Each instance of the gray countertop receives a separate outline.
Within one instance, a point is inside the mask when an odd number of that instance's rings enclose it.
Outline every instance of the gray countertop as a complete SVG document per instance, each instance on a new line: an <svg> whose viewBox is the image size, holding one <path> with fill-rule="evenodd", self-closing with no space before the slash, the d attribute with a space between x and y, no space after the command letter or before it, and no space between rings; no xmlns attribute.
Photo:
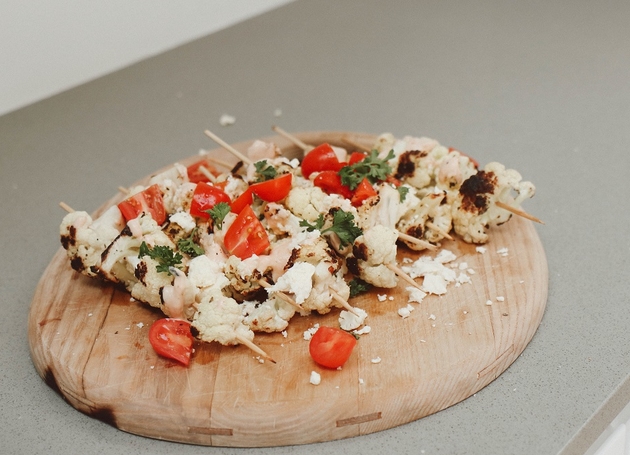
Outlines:
<svg viewBox="0 0 630 455"><path fill-rule="evenodd" d="M494 1L470 2L349 0L301 0L0 118L0 205L3 260L0 265L0 290L4 309L0 333L1 390L0 437L4 453L165 454L230 454L253 453L303 454L362 453L572 454L584 452L630 399L630 287L629 186L630 106L630 1ZM123 186L161 167L214 145L202 133L208 127L231 143L270 135L273 123L289 131L338 130L430 136L476 157L482 164L494 159L514 168L537 185L538 194L525 208L547 223L536 227L546 250L550 274L547 308L540 328L522 355L503 375L469 399L429 417L390 430L356 438L304 446L266 449L232 449L174 444L125 433L74 410L40 379L30 361L26 328L28 310L37 282L59 245L58 226L63 215L59 200L91 212ZM219 118L224 112L237 118L234 126L220 127Z"/></svg>

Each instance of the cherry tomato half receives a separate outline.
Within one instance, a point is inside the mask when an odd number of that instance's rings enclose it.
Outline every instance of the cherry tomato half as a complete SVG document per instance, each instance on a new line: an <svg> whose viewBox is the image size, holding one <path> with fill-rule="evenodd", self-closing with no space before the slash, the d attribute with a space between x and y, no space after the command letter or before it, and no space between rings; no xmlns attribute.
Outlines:
<svg viewBox="0 0 630 455"><path fill-rule="evenodd" d="M196 187L192 199L190 209L190 214L198 218L209 219L209 214L205 211L212 209L217 203L224 202L230 204L231 202L230 198L224 191L217 187L204 182L199 182Z"/></svg>
<svg viewBox="0 0 630 455"><path fill-rule="evenodd" d="M328 194L334 193L339 194L348 199L352 197L352 192L349 187L346 186L341 183L341 178L336 171L331 170L327 170L319 173L315 178L313 182L315 186L319 187Z"/></svg>
<svg viewBox="0 0 630 455"><path fill-rule="evenodd" d="M131 196L118 204L118 206L126 221L134 219L143 213L149 213L159 226L166 220L166 214L161 191L158 185L154 184L142 191Z"/></svg>
<svg viewBox="0 0 630 455"><path fill-rule="evenodd" d="M377 192L366 178L364 178L357 187L354 191L351 199L351 203L354 207L358 207L362 205L365 200L369 198L378 194Z"/></svg>
<svg viewBox="0 0 630 455"><path fill-rule="evenodd" d="M332 147L329 144L325 143L316 147L306 154L301 163L302 173L305 178L308 178L313 172L330 171L337 171L346 164L344 163L340 163Z"/></svg>
<svg viewBox="0 0 630 455"><path fill-rule="evenodd" d="M255 254L258 255L264 252L270 245L269 239L265 229L256 216L251 207L248 204L238 215L225 234L224 239L224 244L229 253L243 259L248 258Z"/></svg>
<svg viewBox="0 0 630 455"><path fill-rule="evenodd" d="M250 206L253 202L253 195L251 187L248 187L244 192L231 203L231 211L234 213L239 214L246 206Z"/></svg>
<svg viewBox="0 0 630 455"><path fill-rule="evenodd" d="M252 184L250 188L255 195L267 202L277 202L285 198L291 190L292 184L292 174L285 174L281 176L264 182Z"/></svg>
<svg viewBox="0 0 630 455"><path fill-rule="evenodd" d="M194 339L190 330L190 324L187 320L168 318L164 318L156 321L152 324L149 330L149 340L153 348L158 355L175 360L188 367L192 351Z"/></svg>
<svg viewBox="0 0 630 455"><path fill-rule="evenodd" d="M209 182L208 177L200 169L203 165L211 174L216 176L220 174L206 159L203 159L195 163L194 163L187 167L187 171L188 177L190 182L196 183L201 182Z"/></svg>
<svg viewBox="0 0 630 455"><path fill-rule="evenodd" d="M348 162L349 165L355 164L361 161L363 161L367 155L365 153L361 152L352 152L350 155Z"/></svg>
<svg viewBox="0 0 630 455"><path fill-rule="evenodd" d="M315 333L312 337L309 344L309 352L314 361L320 365L329 368L337 368L343 365L349 358L357 342L356 338L352 335L340 329L330 327L322 326Z"/></svg>

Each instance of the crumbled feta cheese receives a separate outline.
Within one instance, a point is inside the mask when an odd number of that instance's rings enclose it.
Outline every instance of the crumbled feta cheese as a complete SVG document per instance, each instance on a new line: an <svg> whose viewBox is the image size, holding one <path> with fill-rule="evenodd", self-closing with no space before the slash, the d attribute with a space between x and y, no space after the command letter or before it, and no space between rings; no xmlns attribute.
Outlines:
<svg viewBox="0 0 630 455"><path fill-rule="evenodd" d="M447 291L447 281L441 275L433 274L426 274L424 278L422 285L422 289L426 292L432 294L439 295L444 295Z"/></svg>
<svg viewBox="0 0 630 455"><path fill-rule="evenodd" d="M354 330L352 333L356 335L362 335L370 333L371 329L371 327L367 325L361 328L362 329Z"/></svg>
<svg viewBox="0 0 630 455"><path fill-rule="evenodd" d="M497 301L502 302L506 299L502 296L497 296L496 299Z"/></svg>
<svg viewBox="0 0 630 455"><path fill-rule="evenodd" d="M456 282L460 284L469 283L471 283L471 279L470 278L467 274L463 273L459 273L461 274L457 277Z"/></svg>
<svg viewBox="0 0 630 455"><path fill-rule="evenodd" d="M219 122L221 126L226 126L233 125L235 122L235 117L227 114L224 114L220 117Z"/></svg>
<svg viewBox="0 0 630 455"><path fill-rule="evenodd" d="M362 385L364 384L364 380L361 378L359 378L359 384Z"/></svg>
<svg viewBox="0 0 630 455"><path fill-rule="evenodd" d="M340 326L343 330L350 331L356 329L361 326L367 317L367 313L363 309L359 308L353 308L353 310L356 314L346 310L342 310L339 317L339 322Z"/></svg>
<svg viewBox="0 0 630 455"><path fill-rule="evenodd" d="M470 268L466 270L466 272L471 275L474 275L476 273L474 269Z"/></svg>
<svg viewBox="0 0 630 455"><path fill-rule="evenodd" d="M281 333L284 338L287 338L288 335L286 330L283 330Z"/></svg>
<svg viewBox="0 0 630 455"><path fill-rule="evenodd" d="M376 364L380 363L381 362L381 358L377 356L378 357L376 357L372 359L371 358L371 363Z"/></svg>
<svg viewBox="0 0 630 455"><path fill-rule="evenodd" d="M431 315L427 318L431 320L436 320L436 316L433 314L429 314Z"/></svg>
<svg viewBox="0 0 630 455"><path fill-rule="evenodd" d="M476 249L477 252L481 254L483 254L488 250L484 247L482 246L477 246Z"/></svg>
<svg viewBox="0 0 630 455"><path fill-rule="evenodd" d="M412 310L413 312L414 308L414 307L408 304L407 306L399 309L398 312L398 313L403 319L409 317Z"/></svg>
<svg viewBox="0 0 630 455"><path fill-rule="evenodd" d="M492 306L492 302L491 300L487 300L486 303L486 305L490 306L491 304Z"/></svg>
<svg viewBox="0 0 630 455"><path fill-rule="evenodd" d="M459 270L464 270L468 269L468 263L466 262L461 262L458 266Z"/></svg>
<svg viewBox="0 0 630 455"><path fill-rule="evenodd" d="M508 248L504 247L497 250L497 254L498 254L504 257L508 255Z"/></svg>
<svg viewBox="0 0 630 455"><path fill-rule="evenodd" d="M139 328L143 328L144 327L144 323L142 322L140 322L135 325Z"/></svg>
<svg viewBox="0 0 630 455"><path fill-rule="evenodd" d="M321 375L315 371L312 371L310 375L310 377L309 382L314 385L319 385L321 382Z"/></svg>
<svg viewBox="0 0 630 455"><path fill-rule="evenodd" d="M304 340L309 341L315 333L319 328L319 324L317 323L312 327L303 332L303 336Z"/></svg>
<svg viewBox="0 0 630 455"><path fill-rule="evenodd" d="M380 302L382 302L386 300L387 299L387 295L385 294L377 294L377 297Z"/></svg>
<svg viewBox="0 0 630 455"><path fill-rule="evenodd" d="M456 258L455 254L451 252L452 251L446 249L442 249L438 254L435 259L435 261L444 264L455 260Z"/></svg>
<svg viewBox="0 0 630 455"><path fill-rule="evenodd" d="M409 286L410 287L406 287L406 289L409 293L408 300L408 302L415 302L420 303L424 298L427 294L421 290L415 287Z"/></svg>
<svg viewBox="0 0 630 455"><path fill-rule="evenodd" d="M389 296L388 299L389 301L393 301L394 299L394 297L393 296Z"/></svg>

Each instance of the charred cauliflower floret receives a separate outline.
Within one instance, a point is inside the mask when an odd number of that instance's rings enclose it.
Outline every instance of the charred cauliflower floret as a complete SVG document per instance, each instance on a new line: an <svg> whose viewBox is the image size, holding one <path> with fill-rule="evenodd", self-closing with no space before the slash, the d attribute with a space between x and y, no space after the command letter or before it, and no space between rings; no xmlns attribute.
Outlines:
<svg viewBox="0 0 630 455"><path fill-rule="evenodd" d="M523 201L534 196L535 188L531 182L521 181L522 177L518 172L512 169L507 169L501 164L495 162L486 164L483 170L471 176L463 182L451 205L454 229L456 233L462 237L464 241L471 243L485 243L488 239L487 228L500 225L508 221L512 215L512 213L496 205L497 200L518 210Z"/></svg>
<svg viewBox="0 0 630 455"><path fill-rule="evenodd" d="M377 287L392 288L396 286L398 281L396 274L386 266L395 263L397 249L396 242L398 236L396 231L381 225L377 225L372 228L367 230L355 240L352 250L352 256L347 259L348 268L354 274L365 281Z"/></svg>
<svg viewBox="0 0 630 455"><path fill-rule="evenodd" d="M117 206L113 206L95 220L85 211L77 211L69 213L64 217L60 226L60 237L63 248L67 250L67 254L73 269L91 277L98 277L98 268L101 263L101 255L112 241L118 236L125 226L124 220L120 211Z"/></svg>
<svg viewBox="0 0 630 455"><path fill-rule="evenodd" d="M431 243L436 243L443 239L446 233L450 232L452 222L450 206L446 202L446 193L443 191L429 193L425 196L401 218L397 225L399 231L416 238L425 240ZM416 250L422 250L426 248L424 245L401 239L410 248Z"/></svg>
<svg viewBox="0 0 630 455"><path fill-rule="evenodd" d="M316 220L322 212L323 202L326 195L319 187L312 187L308 188L298 186L291 189L285 201L285 205L292 213L300 218L310 221Z"/></svg>
<svg viewBox="0 0 630 455"><path fill-rule="evenodd" d="M280 298L271 297L263 302L253 301L247 301L243 302L242 307L244 321L250 328L253 332L279 332L286 329L290 320L296 312L295 308Z"/></svg>
<svg viewBox="0 0 630 455"><path fill-rule="evenodd" d="M205 298L197 305L197 310L191 323L193 335L200 340L207 342L218 342L223 345L235 345L240 343L244 339L252 341L254 337L254 333L244 321L241 306L235 300L224 295L218 291L206 294Z"/></svg>

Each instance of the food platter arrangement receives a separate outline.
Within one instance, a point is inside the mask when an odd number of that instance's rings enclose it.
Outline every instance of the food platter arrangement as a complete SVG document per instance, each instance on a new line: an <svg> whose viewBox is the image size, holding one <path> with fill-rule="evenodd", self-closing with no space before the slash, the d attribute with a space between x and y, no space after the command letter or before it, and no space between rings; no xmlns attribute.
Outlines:
<svg viewBox="0 0 630 455"><path fill-rule="evenodd" d="M535 194L535 186L496 161L481 167L472 157L429 138L342 132L289 133L274 126L277 136L230 145L209 130L204 133L221 147L182 160L124 188L92 214L61 204L67 212L60 224L61 247L39 283L29 314L29 338L33 361L40 375L75 408L125 431L149 437L204 445L254 447L309 443L361 435L413 421L464 400L494 380L522 353L541 321L547 297L547 266L544 251L532 222L541 222L520 206Z"/></svg>

